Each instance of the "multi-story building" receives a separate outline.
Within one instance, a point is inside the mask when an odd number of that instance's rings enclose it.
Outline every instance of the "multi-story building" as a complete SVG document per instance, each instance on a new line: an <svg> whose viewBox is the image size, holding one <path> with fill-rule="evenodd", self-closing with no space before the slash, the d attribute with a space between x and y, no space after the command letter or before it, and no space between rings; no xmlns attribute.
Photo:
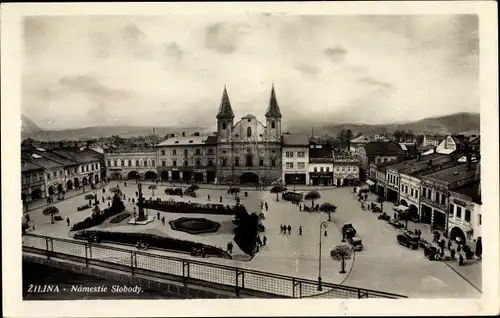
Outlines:
<svg viewBox="0 0 500 318"><path fill-rule="evenodd" d="M374 140L372 139L374 138L361 135L351 140L349 144L350 144L350 148L349 151L355 155L357 154L358 148L363 147L370 142Z"/></svg>
<svg viewBox="0 0 500 318"><path fill-rule="evenodd" d="M353 185L357 181L359 181L359 162L354 158L350 152L342 149L333 149L333 155L334 163L333 161L334 179L334 184L337 186L346 186Z"/></svg>
<svg viewBox="0 0 500 318"><path fill-rule="evenodd" d="M185 136L176 137L174 136L158 144L156 147L158 159L158 174L162 181L177 182L181 182L212 183L216 181L216 166L217 136L200 136L198 133L191 136Z"/></svg>
<svg viewBox="0 0 500 318"><path fill-rule="evenodd" d="M332 185L334 173L333 169L334 165L333 152L331 148L327 145L311 142L309 148L309 164L308 168L309 172L309 185Z"/></svg>
<svg viewBox="0 0 500 318"><path fill-rule="evenodd" d="M404 151L399 144L389 141L388 142L382 141L373 141L364 145L364 147L359 147L357 151L357 158L363 167L367 169L371 163L375 163L375 164L400 160L404 159L406 155Z"/></svg>
<svg viewBox="0 0 500 318"><path fill-rule="evenodd" d="M389 161L385 162L381 162L377 164L373 163L371 164L369 169L371 178L375 178L374 192L379 196L383 197L384 199L387 198L387 180L386 173L387 167L395 163L394 161Z"/></svg>
<svg viewBox="0 0 500 318"><path fill-rule="evenodd" d="M445 136L437 135L429 135L425 134L423 140L421 147L437 147L445 138Z"/></svg>
<svg viewBox="0 0 500 318"><path fill-rule="evenodd" d="M481 237L481 225L482 221L481 208L481 189L480 181L476 181L469 184L462 186L450 191L449 216L449 231L450 239L455 239L460 236L461 241L470 243L473 240Z"/></svg>
<svg viewBox="0 0 500 318"><path fill-rule="evenodd" d="M106 163L106 175L112 179L136 179L157 180L157 153L155 148L151 147L130 147L128 148L118 148L105 153L104 159Z"/></svg>
<svg viewBox="0 0 500 318"><path fill-rule="evenodd" d="M468 162L444 169L422 176L421 187L421 219L425 222L430 223L433 228L444 230L447 234L449 230L448 218L449 214L449 197L450 191L473 182L480 180L480 162L472 162L469 160Z"/></svg>
<svg viewBox="0 0 500 318"><path fill-rule="evenodd" d="M309 160L309 136L304 134L283 134L282 139L282 166L283 174L282 179L285 184L300 184L304 185L309 184L309 176L308 172Z"/></svg>
<svg viewBox="0 0 500 318"><path fill-rule="evenodd" d="M43 198L46 194L45 184L44 179L44 168L29 161L21 159L21 179L22 193L21 195L23 202L27 202L38 199Z"/></svg>
<svg viewBox="0 0 500 318"><path fill-rule="evenodd" d="M217 158L216 162L217 170L217 181L223 183L268 183L278 180L282 177L281 152L281 121L282 117L273 85L268 107L265 114L266 124L262 124L254 115L246 115L234 125L234 113L225 87L224 89L221 102L217 116Z"/></svg>
<svg viewBox="0 0 500 318"><path fill-rule="evenodd" d="M477 153L481 152L480 151L480 136L472 136L469 140L468 144L471 151Z"/></svg>
<svg viewBox="0 0 500 318"><path fill-rule="evenodd" d="M452 135L444 138L442 140L437 146L435 151L436 153L445 154L450 154L458 151L462 151L465 150L465 144L468 140L468 137L467 137L463 135Z"/></svg>
<svg viewBox="0 0 500 318"><path fill-rule="evenodd" d="M57 156L65 159L65 179L66 177L65 189L69 190L83 186L100 183L101 179L101 164L103 156L96 152L83 147L81 149L71 148L53 150L52 153Z"/></svg>
<svg viewBox="0 0 500 318"><path fill-rule="evenodd" d="M65 172L65 165L59 161L65 161L59 157L60 160L54 161L46 150L42 148L30 148L22 149L21 155L21 159L26 162L30 162L43 168L43 181L45 185L45 197L54 195L63 191L64 191L65 177L64 170Z"/></svg>

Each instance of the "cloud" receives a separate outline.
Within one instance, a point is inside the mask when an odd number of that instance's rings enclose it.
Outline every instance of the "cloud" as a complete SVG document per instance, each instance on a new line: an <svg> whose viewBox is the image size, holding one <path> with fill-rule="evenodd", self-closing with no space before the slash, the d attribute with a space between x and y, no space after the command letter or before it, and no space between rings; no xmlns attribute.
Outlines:
<svg viewBox="0 0 500 318"><path fill-rule="evenodd" d="M224 23L216 23L211 25L206 28L205 39L205 48L215 50L222 53L231 53L235 52L238 48L238 30L233 26L229 26Z"/></svg>
<svg viewBox="0 0 500 318"><path fill-rule="evenodd" d="M104 101L108 101L113 100L118 101L126 99L130 97L130 93L124 90L117 89L113 89L106 86L101 83L95 78L91 76L87 75L81 75L79 76L70 76L61 78L59 82L64 90L71 93L79 93L86 94L95 98L103 99Z"/></svg>
<svg viewBox="0 0 500 318"><path fill-rule="evenodd" d="M325 54L331 61L335 62L339 62L344 60L347 54L347 49L340 45L335 45L334 47L330 47L323 50Z"/></svg>
<svg viewBox="0 0 500 318"><path fill-rule="evenodd" d="M305 64L299 64L293 67L301 73L305 75L313 76L319 74L319 68L313 65Z"/></svg>
<svg viewBox="0 0 500 318"><path fill-rule="evenodd" d="M360 79L359 77L358 82L363 83L369 85L380 87L388 89L392 88L393 86L390 84L381 80L378 80L370 76L366 76L361 78Z"/></svg>
<svg viewBox="0 0 500 318"><path fill-rule="evenodd" d="M165 44L165 55L168 57L170 57L176 60L182 60L184 56L184 53L180 47L176 42L171 42L173 43L169 43Z"/></svg>

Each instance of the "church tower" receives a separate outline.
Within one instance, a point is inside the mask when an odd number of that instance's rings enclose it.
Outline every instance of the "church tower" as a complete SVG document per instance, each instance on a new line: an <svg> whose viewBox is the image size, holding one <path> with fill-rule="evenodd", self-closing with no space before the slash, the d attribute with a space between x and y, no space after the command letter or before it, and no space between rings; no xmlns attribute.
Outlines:
<svg viewBox="0 0 500 318"><path fill-rule="evenodd" d="M281 121L282 115L278 104L274 87L273 83L269 104L265 116L266 118L267 136L271 141L280 141L281 135Z"/></svg>
<svg viewBox="0 0 500 318"><path fill-rule="evenodd" d="M234 122L234 115L228 95L227 90L225 85L219 109L216 117L217 119L217 129L218 135L221 140L229 140L231 136L231 132Z"/></svg>

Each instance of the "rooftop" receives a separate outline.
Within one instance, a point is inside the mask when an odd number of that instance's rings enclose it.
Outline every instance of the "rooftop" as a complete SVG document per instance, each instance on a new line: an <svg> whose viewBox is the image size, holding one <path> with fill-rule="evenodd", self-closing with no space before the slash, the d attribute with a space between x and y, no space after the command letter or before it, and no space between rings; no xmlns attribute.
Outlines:
<svg viewBox="0 0 500 318"><path fill-rule="evenodd" d="M283 146L301 146L308 147L309 145L309 136L305 134L283 134L282 137L282 142Z"/></svg>
<svg viewBox="0 0 500 318"><path fill-rule="evenodd" d="M122 146L120 147L111 149L105 153L152 153L156 152L155 148L151 147L137 146L138 147L130 146Z"/></svg>
<svg viewBox="0 0 500 318"><path fill-rule="evenodd" d="M333 161L333 154L331 149L327 148L311 148L309 151L309 156L312 162L313 161Z"/></svg>
<svg viewBox="0 0 500 318"><path fill-rule="evenodd" d="M468 168L468 163L463 163L447 168L425 175L425 178L437 180L446 182L450 183L475 176L480 174L480 162L472 162L470 171Z"/></svg>
<svg viewBox="0 0 500 318"><path fill-rule="evenodd" d="M206 144L208 137L209 136L186 136L184 137L178 137L170 138L158 144L157 147L167 146L198 145L202 145Z"/></svg>
<svg viewBox="0 0 500 318"><path fill-rule="evenodd" d="M404 150L402 149L400 145L394 142L376 141L371 141L364 146L366 154L369 155L399 155L404 154Z"/></svg>
<svg viewBox="0 0 500 318"><path fill-rule="evenodd" d="M424 155L426 156L421 156L420 160L416 159L409 160L401 162L395 163L388 168L396 170L398 171L407 169L411 167L419 166L430 161L438 158L442 158L448 156L446 155L432 153L434 154Z"/></svg>
<svg viewBox="0 0 500 318"><path fill-rule="evenodd" d="M25 172L40 171L44 168L31 162L26 160L21 160L21 172Z"/></svg>
<svg viewBox="0 0 500 318"><path fill-rule="evenodd" d="M451 191L470 197L472 201L477 202L477 203L481 202L480 191L480 181L476 181L457 188Z"/></svg>
<svg viewBox="0 0 500 318"><path fill-rule="evenodd" d="M422 169L418 169L414 171L409 172L405 172L405 175L406 174L413 177L417 177L417 178L440 170L460 165L460 163L455 160L452 160L452 161L441 164L436 164L431 167L427 166L426 168Z"/></svg>
<svg viewBox="0 0 500 318"><path fill-rule="evenodd" d="M364 136L360 136L358 137L357 137L351 140L350 143L367 143L373 140L372 139L372 138Z"/></svg>

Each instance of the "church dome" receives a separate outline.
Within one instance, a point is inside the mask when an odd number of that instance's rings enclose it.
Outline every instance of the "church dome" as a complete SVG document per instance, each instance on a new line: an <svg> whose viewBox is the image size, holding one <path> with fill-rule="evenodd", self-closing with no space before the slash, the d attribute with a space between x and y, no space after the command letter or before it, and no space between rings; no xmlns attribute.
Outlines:
<svg viewBox="0 0 500 318"><path fill-rule="evenodd" d="M246 116L242 117L242 119L254 119L257 117L251 114L247 114Z"/></svg>

